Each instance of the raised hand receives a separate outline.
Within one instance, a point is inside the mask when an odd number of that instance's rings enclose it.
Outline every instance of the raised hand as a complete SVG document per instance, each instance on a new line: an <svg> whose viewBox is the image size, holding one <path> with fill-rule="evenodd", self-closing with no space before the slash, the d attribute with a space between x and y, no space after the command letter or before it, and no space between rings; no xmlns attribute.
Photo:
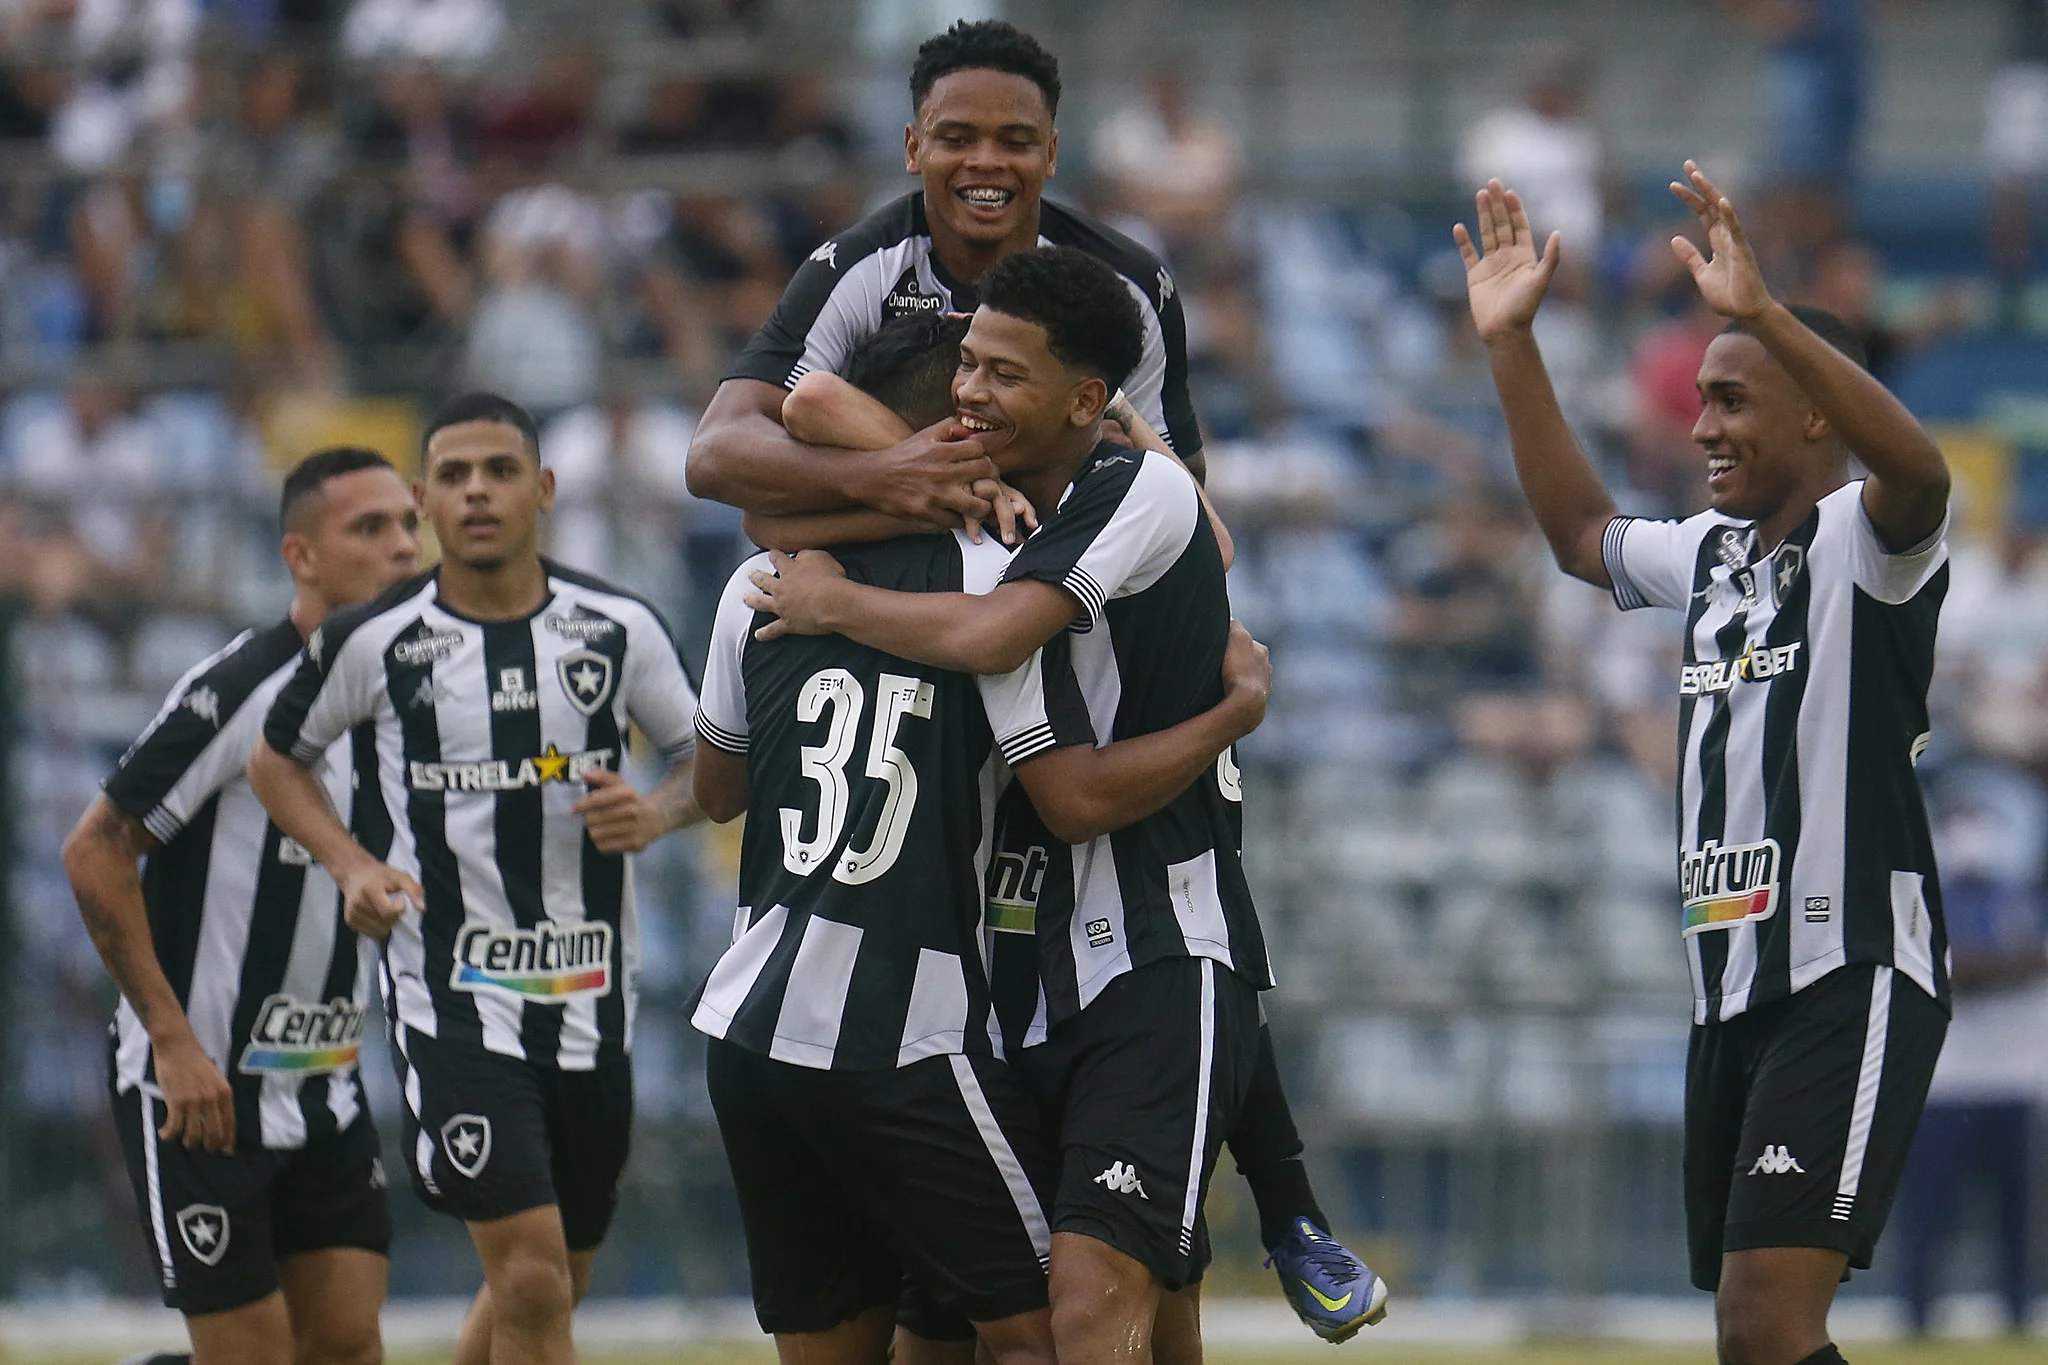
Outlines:
<svg viewBox="0 0 2048 1365"><path fill-rule="evenodd" d="M1476 328L1483 341L1531 325L1561 261L1561 235L1553 231L1539 255L1522 201L1497 178L1476 194L1476 207L1481 240L1476 248L1462 222L1453 226L1453 234L1465 264L1469 302Z"/></svg>
<svg viewBox="0 0 2048 1365"><path fill-rule="evenodd" d="M1681 236L1672 238L1673 252L1691 273L1705 301L1720 315L1737 319L1755 318L1768 308L1773 301L1735 209L1691 159L1684 163L1689 184L1673 181L1670 187L1675 196L1696 214L1707 231L1712 257L1704 256L1692 242Z"/></svg>

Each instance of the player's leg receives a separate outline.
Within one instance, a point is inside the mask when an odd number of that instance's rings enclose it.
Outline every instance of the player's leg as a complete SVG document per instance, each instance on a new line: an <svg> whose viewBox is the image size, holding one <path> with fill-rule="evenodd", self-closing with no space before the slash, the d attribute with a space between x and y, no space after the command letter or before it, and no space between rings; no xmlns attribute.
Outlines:
<svg viewBox="0 0 2048 1365"><path fill-rule="evenodd" d="M1238 1169L1251 1189L1258 1213L1261 1238L1288 1302L1313 1332L1335 1343L1347 1340L1363 1326L1380 1321L1386 1313L1387 1286L1364 1262L1330 1235L1330 1221L1317 1202L1302 1158L1304 1150L1280 1077L1269 1028L1261 1018L1256 1062L1243 1106L1227 1140Z"/></svg>
<svg viewBox="0 0 2048 1365"><path fill-rule="evenodd" d="M223 1155L161 1140L156 1132L166 1118L163 1104L138 1089L113 1094L114 1112L147 1241L155 1255L164 1303L184 1314L197 1365L290 1365L293 1349L291 1326L278 1284L271 1247L270 1188L279 1162L273 1154L260 1151Z"/></svg>
<svg viewBox="0 0 2048 1365"><path fill-rule="evenodd" d="M573 1287L568 1265L568 1251L559 1210L550 1203L494 1220L472 1221L467 1225L483 1266L489 1293L491 1365L568 1365L576 1359L572 1338Z"/></svg>
<svg viewBox="0 0 2048 1365"><path fill-rule="evenodd" d="M489 1284L478 1289L467 1310L458 1334L452 1365L489 1365L490 1355L492 1305ZM594 1267L594 1251L572 1251L568 1258L572 1292L572 1307L579 1306L588 1293Z"/></svg>
<svg viewBox="0 0 2048 1365"><path fill-rule="evenodd" d="M378 1365L383 1355L379 1322L387 1288L391 1223L377 1133L365 1109L342 1132L314 1140L285 1159L272 1190L273 1249L293 1335L296 1365Z"/></svg>
<svg viewBox="0 0 2048 1365"><path fill-rule="evenodd" d="M1146 1362L1153 1357L1151 1336L1163 1291L1152 1267L1093 1235L1058 1230L1054 1235L1050 1285L1053 1308L1053 1332L1062 1365L1109 1365L1113 1362Z"/></svg>
<svg viewBox="0 0 2048 1365"><path fill-rule="evenodd" d="M1942 1007L1906 977L1890 967L1843 967L1790 999L1763 1007L1754 1023L1766 1030L1755 1056L1740 1141L1731 1167L1716 1331L1724 1365L1796 1365L1812 1357L1829 1360L1825 1318L1844 1268L1868 1268L1897 1190L1948 1021Z"/></svg>
<svg viewBox="0 0 2048 1365"><path fill-rule="evenodd" d="M1200 1286L1198 1282L1172 1294L1163 1294L1155 1318L1152 1347L1155 1365L1203 1365L1203 1349L1200 1330Z"/></svg>

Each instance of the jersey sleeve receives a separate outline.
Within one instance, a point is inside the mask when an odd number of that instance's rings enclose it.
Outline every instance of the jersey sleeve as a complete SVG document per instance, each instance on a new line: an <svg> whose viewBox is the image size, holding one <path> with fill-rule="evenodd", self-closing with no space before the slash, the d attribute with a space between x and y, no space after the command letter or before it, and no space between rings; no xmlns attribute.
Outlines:
<svg viewBox="0 0 2048 1365"><path fill-rule="evenodd" d="M364 629L365 618L345 611L331 618L309 635L298 669L278 694L263 725L263 736L272 748L310 767L352 727L374 717L385 690L385 672L376 632Z"/></svg>
<svg viewBox="0 0 2048 1365"><path fill-rule="evenodd" d="M742 667L744 653L756 614L744 601L751 571L768 565L767 554L753 556L737 568L722 593L714 623L705 668L703 695L696 722L701 740L729 753L745 754L749 746L749 730Z"/></svg>
<svg viewBox="0 0 2048 1365"><path fill-rule="evenodd" d="M173 840L207 801L244 774L266 713L267 689L223 697L220 684L199 672L175 687L155 719L121 759L103 788L113 806L140 821L161 844Z"/></svg>
<svg viewBox="0 0 2048 1365"><path fill-rule="evenodd" d="M675 640L665 621L650 607L629 634L624 699L627 714L670 765L682 762L694 752L699 700Z"/></svg>
<svg viewBox="0 0 2048 1365"><path fill-rule="evenodd" d="M1034 654L1025 664L1008 674L984 676L979 679L981 695L994 737L1006 762L1014 768L1047 751L1076 744L1095 745L1097 738L1072 661L1071 637L1063 631Z"/></svg>
<svg viewBox="0 0 2048 1365"><path fill-rule="evenodd" d="M1916 596L1947 560L1947 539L1952 518L1952 507L1945 510L1941 524L1921 543L1896 553L1886 548L1869 516L1862 494L1863 484L1858 480L1832 496L1853 499L1854 507L1844 509L1856 586L1880 602L1894 605L1904 603Z"/></svg>
<svg viewBox="0 0 2048 1365"><path fill-rule="evenodd" d="M1611 581L1614 600L1623 611L1649 607L1682 608L1689 602L1700 533L1694 523L1616 516L1608 523L1603 536L1603 556Z"/></svg>
<svg viewBox="0 0 2048 1365"><path fill-rule="evenodd" d="M1146 344L1140 365L1125 382L1125 392L1135 408L1183 461L1200 454L1203 442L1188 386L1187 326L1174 278L1161 266L1155 282L1160 294L1155 317L1147 328Z"/></svg>
<svg viewBox="0 0 2048 1365"><path fill-rule="evenodd" d="M1090 469L1058 512L1015 553L1003 579L1007 582L1035 579L1062 586L1080 602L1086 617L1073 628L1086 631L1101 620L1107 601L1144 590L1166 572L1190 542L1202 513L1193 478L1172 460L1157 454L1119 450ZM1128 475L1119 465L1132 466Z"/></svg>
<svg viewBox="0 0 2048 1365"><path fill-rule="evenodd" d="M829 242L798 267L771 316L732 362L727 378L749 378L791 389L804 374L821 369L837 373L856 342L873 332L879 323L881 297L868 285L880 277L867 258L840 266L836 242Z"/></svg>

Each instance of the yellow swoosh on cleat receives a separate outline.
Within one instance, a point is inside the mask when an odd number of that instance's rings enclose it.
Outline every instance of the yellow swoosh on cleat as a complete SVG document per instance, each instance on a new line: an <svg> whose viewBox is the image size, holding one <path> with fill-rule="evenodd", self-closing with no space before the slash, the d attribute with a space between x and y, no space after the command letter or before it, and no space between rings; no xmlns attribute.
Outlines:
<svg viewBox="0 0 2048 1365"><path fill-rule="evenodd" d="M1350 1303L1356 1291L1347 1292L1341 1299L1332 1299L1325 1296L1305 1281L1301 1281L1302 1285L1319 1304L1329 1311L1340 1311Z"/></svg>

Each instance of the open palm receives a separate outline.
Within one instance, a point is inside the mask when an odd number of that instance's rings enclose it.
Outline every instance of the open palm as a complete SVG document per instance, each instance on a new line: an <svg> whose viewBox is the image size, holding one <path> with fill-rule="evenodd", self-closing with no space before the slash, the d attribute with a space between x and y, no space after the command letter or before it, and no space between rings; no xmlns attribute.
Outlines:
<svg viewBox="0 0 2048 1365"><path fill-rule="evenodd" d="M1692 242L1683 237L1672 238L1673 252L1691 273L1706 303L1718 313L1731 318L1751 318L1761 313L1772 302L1756 258L1733 206L1690 159L1684 164L1688 183L1671 182L1673 194L1696 214L1707 232L1711 257L1702 254Z"/></svg>
<svg viewBox="0 0 2048 1365"><path fill-rule="evenodd" d="M1520 197L1495 178L1475 196L1481 240L1476 248L1464 224L1454 225L1453 233L1465 265L1469 303L1478 334L1486 341L1532 323L1561 259L1561 236L1554 231L1539 253Z"/></svg>

